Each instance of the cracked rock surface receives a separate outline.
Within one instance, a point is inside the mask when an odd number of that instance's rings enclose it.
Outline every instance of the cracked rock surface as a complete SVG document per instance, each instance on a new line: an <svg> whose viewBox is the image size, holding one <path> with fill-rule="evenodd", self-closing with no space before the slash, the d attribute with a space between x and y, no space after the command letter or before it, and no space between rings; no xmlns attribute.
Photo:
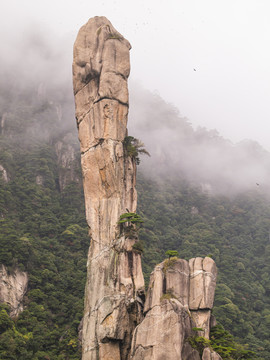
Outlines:
<svg viewBox="0 0 270 360"><path fill-rule="evenodd" d="M214 300L216 281L217 274L217 270L215 262L209 257L203 258L198 257L189 260L190 276L190 287L189 302L189 306L191 310L205 309L212 309Z"/></svg>
<svg viewBox="0 0 270 360"><path fill-rule="evenodd" d="M195 258L188 261L176 258L168 259L156 266L151 276L147 297L144 304L144 282L141 264L141 253L134 246L138 240L136 225L118 223L121 215L127 212L136 212L137 203L136 182L136 160L127 155L123 143L127 135L128 99L128 90L127 81L130 70L129 54L130 44L112 25L105 17L96 17L91 19L80 29L74 46L73 79L77 124L79 134L86 214L91 242L88 255L84 315L82 323L82 360L200 360L199 352L191 347L188 340L189 336L203 336L209 339L211 310L213 305L217 271L214 261L210 258ZM203 354L203 360L218 360L219 356L208 349ZM203 330L193 330L194 326Z"/></svg>
<svg viewBox="0 0 270 360"><path fill-rule="evenodd" d="M200 359L199 353L189 345L188 338L194 336L202 336L209 339L210 329L210 323L211 311L213 304L217 272L215 263L210 257L203 258L195 258L188 261L176 258L168 259L157 265L151 275L144 309L145 317L135 330L132 343L131 356L131 360L157 360L161 359L172 360L177 359L181 360L194 359ZM205 352L204 359L218 359L217 354L210 352ZM202 328L198 331L192 330L194 328ZM198 300L197 301L194 307L194 299Z"/></svg>
<svg viewBox="0 0 270 360"><path fill-rule="evenodd" d="M141 255L132 248L137 240L136 234L125 235L118 224L120 215L127 212L135 212L137 204L136 181L136 165L134 160L124 154L123 141L127 133L128 99L128 90L127 81L130 70L129 51L131 47L129 43L112 25L105 17L96 17L90 19L80 30L74 45L73 82L76 110L76 115L81 151L81 160L87 220L91 242L88 257L84 315L82 336L83 360L111 359L118 360L128 359L134 327L141 321L144 283L141 265Z"/></svg>

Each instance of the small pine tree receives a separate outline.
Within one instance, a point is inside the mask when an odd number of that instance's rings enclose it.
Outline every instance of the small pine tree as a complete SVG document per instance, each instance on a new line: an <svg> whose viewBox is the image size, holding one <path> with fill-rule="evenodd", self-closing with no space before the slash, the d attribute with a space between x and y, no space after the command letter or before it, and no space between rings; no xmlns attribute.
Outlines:
<svg viewBox="0 0 270 360"><path fill-rule="evenodd" d="M174 250L169 250L165 253L169 258L170 259L172 257L178 257L179 255L178 251Z"/></svg>
<svg viewBox="0 0 270 360"><path fill-rule="evenodd" d="M135 160L136 164L139 165L140 161L139 154L144 154L150 156L149 152L144 148L144 144L138 139L137 139L132 136L126 136L123 142L125 154Z"/></svg>

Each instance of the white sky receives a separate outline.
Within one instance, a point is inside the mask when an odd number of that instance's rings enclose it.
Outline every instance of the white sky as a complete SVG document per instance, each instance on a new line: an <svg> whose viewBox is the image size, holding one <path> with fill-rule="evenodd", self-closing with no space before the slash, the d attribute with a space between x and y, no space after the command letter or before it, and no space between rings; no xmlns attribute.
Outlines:
<svg viewBox="0 0 270 360"><path fill-rule="evenodd" d="M132 43L131 60L131 78L140 82L145 88L158 93L168 102L173 103L180 111L181 115L187 117L194 126L204 126L210 129L216 128L221 135L235 141L250 138L259 142L270 151L269 133L270 121L270 0L116 0L0 0L0 42L11 41L22 28L22 25L30 25L34 19L37 27L39 25L51 28L57 36L71 36L74 40L79 29L91 16L104 15L110 20L116 29Z"/></svg>

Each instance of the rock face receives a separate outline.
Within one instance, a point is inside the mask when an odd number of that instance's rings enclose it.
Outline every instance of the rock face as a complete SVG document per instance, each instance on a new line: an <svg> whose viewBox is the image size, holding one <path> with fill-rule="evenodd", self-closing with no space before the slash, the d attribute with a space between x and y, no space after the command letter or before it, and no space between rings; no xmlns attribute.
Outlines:
<svg viewBox="0 0 270 360"><path fill-rule="evenodd" d="M211 309L213 306L215 290L216 282L217 271L215 263L212 259L208 257L204 258L197 257L189 260L190 276L190 282L189 305L191 310L206 309Z"/></svg>
<svg viewBox="0 0 270 360"><path fill-rule="evenodd" d="M74 137L72 133L67 133L62 139L57 141L54 146L56 151L58 167L59 187L60 191L63 191L66 186L72 182L80 182L79 178L77 174L76 163L77 165L76 158L76 148L74 145Z"/></svg>
<svg viewBox="0 0 270 360"><path fill-rule="evenodd" d="M0 269L0 303L7 303L10 307L11 311L10 312L10 316L13 317L17 316L22 310L23 312L23 307L22 303L23 297L26 292L28 283L28 276L26 272L21 272L18 268L12 274L8 274L6 267L3 264Z"/></svg>
<svg viewBox="0 0 270 360"><path fill-rule="evenodd" d="M84 185L86 214L91 242L88 256L87 281L85 292L85 305L82 336L83 360L106 359L128 359L133 331L136 325L141 321L144 290L144 282L141 265L141 254L132 247L137 242L136 227L131 224L118 225L120 214L136 211L137 197L135 188L136 178L136 167L135 160L125 154L123 142L127 134L128 96L127 80L130 70L129 55L130 45L105 17L94 17L80 29L74 46L73 79L77 122L81 151L81 161Z"/></svg>
<svg viewBox="0 0 270 360"><path fill-rule="evenodd" d="M136 360L148 360L162 359L171 360L178 359L182 360L191 359L200 359L199 353L190 347L187 341L188 337L196 335L209 338L211 309L213 305L217 271L214 261L210 258L195 258L188 261L176 258L168 259L156 266L154 271L151 275L149 286L144 309L145 314L145 318L137 327L134 333L131 354L131 359ZM201 331L192 331L195 327L204 329ZM202 276L197 279L197 274ZM194 280L195 275L196 283Z"/></svg>
<svg viewBox="0 0 270 360"><path fill-rule="evenodd" d="M208 348L205 348L203 352L202 359L203 360L222 360L222 359L219 354L215 353L217 352L212 351Z"/></svg>
<svg viewBox="0 0 270 360"><path fill-rule="evenodd" d="M77 123L79 134L87 220L91 242L88 257L84 317L82 323L82 360L176 360L197 360L201 358L198 351L192 348L188 341L189 336L203 336L209 339L211 310L213 305L217 271L214 261L210 258L195 258L188 261L175 258L169 259L158 265L151 275L148 294L144 305L144 281L142 271L136 224L131 221L119 222L120 216L136 212L137 196L135 188L136 180L136 159L129 156L124 140L127 135L128 95L127 81L130 69L129 58L130 43L117 32L105 17L96 17L91 19L80 30L74 46L73 78ZM202 359L218 359L217 354L205 349ZM203 329L195 331L195 327Z"/></svg>
<svg viewBox="0 0 270 360"><path fill-rule="evenodd" d="M190 281L189 292L189 308L191 311L192 316L197 328L202 328L205 330L199 332L199 336L202 336L209 339L210 327L211 310L213 307L216 283L217 271L216 265L214 261L209 257L203 258L198 257L189 260Z"/></svg>
<svg viewBox="0 0 270 360"><path fill-rule="evenodd" d="M3 181L7 183L9 182L9 178L6 170L0 163L0 176L3 180Z"/></svg>

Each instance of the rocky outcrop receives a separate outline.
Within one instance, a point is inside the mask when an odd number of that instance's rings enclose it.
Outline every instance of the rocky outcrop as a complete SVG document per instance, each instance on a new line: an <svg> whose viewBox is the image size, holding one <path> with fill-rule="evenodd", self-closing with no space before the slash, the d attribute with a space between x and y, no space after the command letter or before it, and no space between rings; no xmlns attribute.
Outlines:
<svg viewBox="0 0 270 360"><path fill-rule="evenodd" d="M0 163L0 176L3 180L3 181L7 183L9 182L9 178L6 170Z"/></svg>
<svg viewBox="0 0 270 360"><path fill-rule="evenodd" d="M217 272L215 262L210 258L195 258L188 261L176 258L168 259L156 266L154 271L151 275L149 286L144 309L145 317L135 330L133 340L131 354L131 359L136 360L146 359L153 360L163 358L167 360L182 359L200 359L199 353L188 345L188 338L194 336L194 327L203 329L195 332L196 336L203 336L209 339L210 327L210 321L211 311L213 304Z"/></svg>
<svg viewBox="0 0 270 360"><path fill-rule="evenodd" d="M190 316L187 310L177 299L172 298L169 300L165 299L160 301L160 304L155 306L149 310L141 324L135 329L131 354L131 359L138 360L147 360L164 359L168 360L179 359L184 359L182 354L186 340L191 334L192 330ZM190 346L190 349L193 353L193 349Z"/></svg>
<svg viewBox="0 0 270 360"><path fill-rule="evenodd" d="M5 303L9 305L10 309L10 316L13 317L17 316L22 310L23 312L23 307L22 303L23 297L27 290L28 280L28 276L26 272L23 272L16 268L10 275L5 266L1 264L0 273L0 303Z"/></svg>
<svg viewBox="0 0 270 360"><path fill-rule="evenodd" d="M214 261L210 258L195 258L188 261L176 258L168 259L157 266L151 276L147 297L144 304L144 282L141 265L141 258L136 225L130 220L122 221L136 212L137 196L135 188L136 180L136 159L129 156L124 144L127 133L128 97L127 81L130 69L129 60L130 43L117 32L105 17L96 17L91 19L80 30L74 46L73 79L77 122L81 152L81 161L85 195L86 215L91 241L88 257L84 315L82 323L82 360L161 360L197 360L201 359L199 352L192 347L188 339L193 336L203 336L209 339L211 311L213 305L217 271ZM203 359L218 359L218 355L208 350L204 350Z"/></svg>
<svg viewBox="0 0 270 360"><path fill-rule="evenodd" d="M67 133L62 139L57 141L54 145L57 157L58 171L58 175L59 191L63 191L66 186L72 182L80 183L80 179L77 173L78 161L77 163L76 154L77 148L76 139L74 139L74 135L71 133Z"/></svg>
<svg viewBox="0 0 270 360"><path fill-rule="evenodd" d="M204 258L197 257L189 260L190 276L189 306L191 310L206 309L212 309L214 300L216 281L217 271L215 263L212 259L208 257Z"/></svg>
<svg viewBox="0 0 270 360"><path fill-rule="evenodd" d="M199 336L202 336L209 339L210 327L211 310L213 307L216 283L217 271L216 265L214 261L209 257L202 258L198 257L189 260L190 281L189 292L189 308L191 312L193 319L196 324L196 327L204 329L199 332Z"/></svg>
<svg viewBox="0 0 270 360"><path fill-rule="evenodd" d="M82 342L83 360L112 359L128 359L133 331L136 325L141 321L144 290L144 281L141 266L141 255L133 247L137 240L135 225L126 223L122 227L118 223L121 214L136 211L137 197L135 188L136 178L136 162L124 153L123 142L127 134L128 96L127 80L130 72L129 53L130 45L105 17L94 17L80 29L74 46L73 79L77 122L81 152L81 161L85 195L86 215L91 241L88 257Z"/></svg>
<svg viewBox="0 0 270 360"><path fill-rule="evenodd" d="M202 359L203 360L222 360L222 357L221 359L220 355L213 351L209 348L205 348L203 352Z"/></svg>

